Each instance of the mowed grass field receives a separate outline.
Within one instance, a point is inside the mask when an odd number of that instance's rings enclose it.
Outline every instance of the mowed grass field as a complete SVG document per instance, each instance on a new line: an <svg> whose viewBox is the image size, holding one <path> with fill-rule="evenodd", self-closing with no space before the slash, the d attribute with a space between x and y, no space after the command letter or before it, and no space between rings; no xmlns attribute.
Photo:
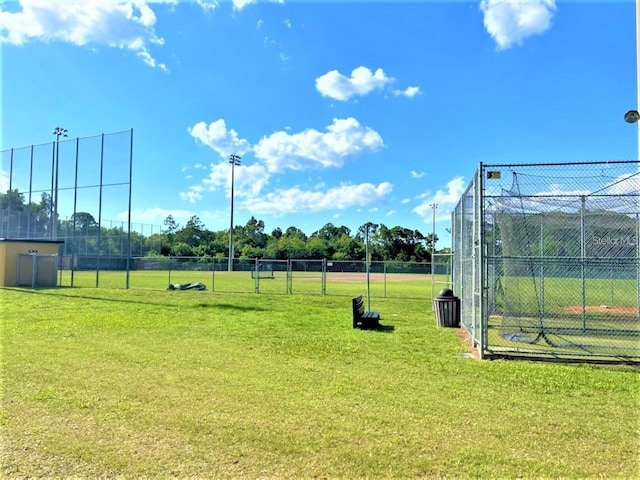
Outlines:
<svg viewBox="0 0 640 480"><path fill-rule="evenodd" d="M288 285L285 271L273 272L273 278L261 278L256 281L251 275L251 271L238 271L152 270L137 270L129 272L129 288L165 289L171 284L202 282L208 290L220 292L238 292L274 294L288 294L289 285L293 294L330 295L354 295L367 292L367 278L365 273L345 272L328 272L323 293L322 272L310 272L298 271L292 272L291 283ZM432 293L432 276L427 274L371 273L369 277L369 288L372 297L397 297L430 299L442 289L450 285L450 277L443 275L436 275ZM127 284L127 275L125 271L76 271L62 270L59 276L59 284L63 286L90 287L125 288Z"/></svg>
<svg viewBox="0 0 640 480"><path fill-rule="evenodd" d="M396 326L392 333L352 330L350 298L343 296L267 295L244 293L65 287L47 290L0 288L1 378L2 384L0 462L4 478L64 477L339 478L638 478L640 474L640 372L637 368L516 361L483 361L470 357L458 330L436 328L429 300L388 298L373 299L371 307L381 312L382 323Z"/></svg>

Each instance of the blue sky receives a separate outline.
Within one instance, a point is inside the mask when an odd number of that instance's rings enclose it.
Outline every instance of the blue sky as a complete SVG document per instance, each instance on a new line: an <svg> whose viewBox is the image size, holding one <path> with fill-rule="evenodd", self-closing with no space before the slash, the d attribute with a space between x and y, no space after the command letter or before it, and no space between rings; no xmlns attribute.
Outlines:
<svg viewBox="0 0 640 480"><path fill-rule="evenodd" d="M53 141L53 127L67 127L71 139L134 128L132 222L160 225L169 213L182 225L195 214L213 231L229 228L231 168L227 160L232 153L242 156L242 166L236 167L234 223L244 225L251 216L264 220L267 232L294 225L309 234L328 223L353 229L369 221L431 232L434 202L439 248L449 243L450 213L480 163L511 163L625 160L638 158L637 130L623 121L623 113L637 107L635 2L581 2L544 0L420 2L339 1L179 1L128 0L73 1L22 0L0 2L0 30L2 81L2 150ZM126 219L126 202L104 198L102 219ZM5 155L0 168L0 189L8 188L9 166Z"/></svg>

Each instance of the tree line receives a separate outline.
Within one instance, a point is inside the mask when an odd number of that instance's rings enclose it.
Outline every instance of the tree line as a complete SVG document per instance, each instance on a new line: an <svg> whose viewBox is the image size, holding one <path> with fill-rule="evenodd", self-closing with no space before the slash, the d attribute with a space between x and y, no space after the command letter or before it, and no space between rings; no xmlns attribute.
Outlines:
<svg viewBox="0 0 640 480"><path fill-rule="evenodd" d="M425 235L418 230L398 226L390 227L370 222L364 223L354 233L346 226L339 226L329 223L309 235L293 225L283 230L278 227L269 233L265 231L265 222L252 216L245 225L233 226L233 254L234 258L305 259L364 260L368 249L371 260L428 262L439 238L431 233ZM8 190L6 194L0 194L0 237L15 238L52 238L53 231L60 238L65 240L65 253L125 256L129 250L128 243L129 234L120 227L107 228L101 225L90 212L76 212L67 220L54 219L51 197L47 192L42 193L39 202L25 203L23 194L16 190ZM131 231L131 251L134 256L186 256L227 258L229 254L229 230L211 231L195 214L182 226L170 215L165 218L162 231L147 236ZM448 247L439 252L449 252Z"/></svg>
<svg viewBox="0 0 640 480"><path fill-rule="evenodd" d="M252 216L245 225L234 226L233 235L234 257L245 258L267 258L281 260L290 258L305 259L363 260L367 250L367 237L370 256L372 260L383 260L428 262L431 258L431 250L439 238L431 234L424 235L419 231L399 226L389 227L385 225L368 222L362 225L353 234L348 227L328 223L309 235L293 225L283 230L278 227L267 234L264 221ZM161 255L229 257L229 230L214 231L208 230L197 216L191 217L183 227L179 226L170 214L164 221L165 229L161 235Z"/></svg>

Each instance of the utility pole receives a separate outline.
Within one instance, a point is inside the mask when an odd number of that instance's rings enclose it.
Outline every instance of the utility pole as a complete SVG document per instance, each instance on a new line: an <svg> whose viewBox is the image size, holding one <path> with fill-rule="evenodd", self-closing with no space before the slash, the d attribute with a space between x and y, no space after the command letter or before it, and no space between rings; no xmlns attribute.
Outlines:
<svg viewBox="0 0 640 480"><path fill-rule="evenodd" d="M232 167L231 184L231 204L230 221L229 244L229 250L228 271L231 272L233 271L233 259L234 255L233 248L233 239L234 223L233 219L234 211L234 172L235 166L241 166L241 157L235 154L231 154L229 160Z"/></svg>
<svg viewBox="0 0 640 480"><path fill-rule="evenodd" d="M435 202L429 205L433 210L432 224L431 255L431 282L432 298L434 298L435 292L435 246L436 242L435 240L436 236L435 232L436 210L438 206Z"/></svg>
<svg viewBox="0 0 640 480"><path fill-rule="evenodd" d="M367 309L371 312L370 297L370 259L369 242L370 222L365 223L365 266L366 270L367 292L367 305L368 303Z"/></svg>
<svg viewBox="0 0 640 480"><path fill-rule="evenodd" d="M55 145L55 149L54 176L54 189L53 208L53 214L52 224L53 222L52 235L53 239L57 241L58 229L58 199L59 177L59 140L60 136L67 137L68 129L60 127L55 127L53 133L56 137Z"/></svg>
<svg viewBox="0 0 640 480"><path fill-rule="evenodd" d="M436 209L438 208L438 204L434 203L433 203L429 206L433 209L432 230L432 266L433 264L433 257L435 254L435 247L436 239L435 229L436 217ZM432 269L433 271L433 266Z"/></svg>

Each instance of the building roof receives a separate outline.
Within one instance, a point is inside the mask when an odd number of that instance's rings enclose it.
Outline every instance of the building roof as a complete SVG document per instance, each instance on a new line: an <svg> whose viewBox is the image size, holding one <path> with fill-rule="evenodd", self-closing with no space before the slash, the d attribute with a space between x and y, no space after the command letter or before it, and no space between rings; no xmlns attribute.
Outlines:
<svg viewBox="0 0 640 480"><path fill-rule="evenodd" d="M56 240L34 239L12 239L0 238L0 242L16 242L23 243L56 244L63 244L66 243L62 240Z"/></svg>

